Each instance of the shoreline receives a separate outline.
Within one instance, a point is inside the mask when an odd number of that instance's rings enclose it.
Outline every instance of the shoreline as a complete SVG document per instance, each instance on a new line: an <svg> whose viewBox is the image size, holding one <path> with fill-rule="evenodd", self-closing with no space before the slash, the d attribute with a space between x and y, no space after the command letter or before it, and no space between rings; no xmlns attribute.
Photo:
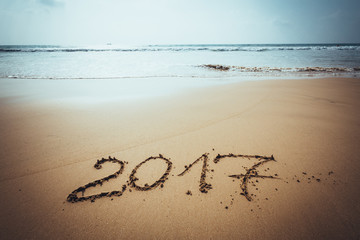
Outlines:
<svg viewBox="0 0 360 240"><path fill-rule="evenodd" d="M250 83L254 82L299 81L308 81L326 79L360 79L359 77L341 76L324 76L273 76L269 78L268 76L249 77L244 76L240 78L238 76L226 77L194 78L196 77L175 77L125 78L103 79L99 78L87 79L77 79L77 80L65 78L59 80L47 78L32 79L22 78L0 78L0 83L3 87L0 91L0 98L12 103L21 102L38 103L51 102L51 104L103 104L107 102L114 103L124 101L127 103L134 101L150 100L158 98L186 95L187 91L192 92L219 87Z"/></svg>
<svg viewBox="0 0 360 240"><path fill-rule="evenodd" d="M66 100L50 95L54 91L59 90L58 96L67 91L57 89L54 84L49 93L40 95L42 88L26 89L32 93L22 100L14 101L20 94L14 90L12 100L0 99L1 118L0 131L2 138L0 189L3 193L0 199L2 209L0 229L2 238L20 238L53 239L74 238L83 239L94 238L113 239L118 237L139 239L145 237L162 239L175 238L203 239L214 238L274 239L335 238L355 239L359 237L359 170L360 102L360 83L358 78L323 78L311 79L251 81L192 88L160 96L125 101L121 99L83 104L76 104L78 91L69 91ZM67 196L78 187L107 176L119 170L119 165L105 162L99 171L93 167L97 160L111 156L125 162L123 173L100 186L85 190L85 196L121 189L135 168L147 158L160 155L172 162L172 167L166 180L160 185L148 191L139 191L129 185L121 196L74 203L66 202ZM161 177L167 165L160 159L144 163L135 174L139 179L138 185L151 184ZM259 161L257 157L249 158L228 156L216 163L217 155L230 155L273 156L275 160L255 168L259 176L273 176L273 179L255 177L254 173L250 173L247 189L252 201L241 195L241 177ZM205 157L193 165L189 165L204 154L208 153L208 163L205 182L212 187L206 194L198 190ZM119 91L109 88L96 91L100 98ZM185 170L192 168L182 176L176 176Z"/></svg>

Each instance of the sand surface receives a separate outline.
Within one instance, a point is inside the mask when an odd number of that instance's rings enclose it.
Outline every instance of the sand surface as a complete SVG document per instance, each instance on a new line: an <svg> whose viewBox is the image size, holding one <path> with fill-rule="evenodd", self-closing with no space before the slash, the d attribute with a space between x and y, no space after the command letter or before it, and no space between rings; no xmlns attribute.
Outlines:
<svg viewBox="0 0 360 240"><path fill-rule="evenodd" d="M80 104L72 95L65 100L48 97L11 96L0 99L0 139L1 143L0 160L0 239L230 239L360 239L360 79L328 79L278 80L236 83L195 89L171 95L124 101L113 100ZM119 171L123 164L122 172L100 186L86 188L84 197L107 192L120 191L126 186L121 196L104 197L71 203L66 201L69 194L80 187ZM104 162L101 169L94 168L97 159L115 157L120 161ZM157 186L151 187L164 173L169 173ZM81 199L82 193L78 192L73 199ZM155 158L135 167L151 156ZM255 156L244 157L239 154Z"/></svg>

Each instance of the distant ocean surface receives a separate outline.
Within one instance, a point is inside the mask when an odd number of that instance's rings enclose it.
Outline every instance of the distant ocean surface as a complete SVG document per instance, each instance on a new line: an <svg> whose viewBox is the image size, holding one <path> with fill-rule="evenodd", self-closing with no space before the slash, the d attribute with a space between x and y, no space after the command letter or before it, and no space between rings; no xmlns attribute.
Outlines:
<svg viewBox="0 0 360 240"><path fill-rule="evenodd" d="M0 46L0 78L13 79L94 79L149 78L153 77L170 78L196 78L247 79L292 78L333 76L360 77L360 44L259 44L255 45L241 44L233 44L231 45L154 45L135 47L122 47L114 45L96 46L46 46L42 45L22 46Z"/></svg>

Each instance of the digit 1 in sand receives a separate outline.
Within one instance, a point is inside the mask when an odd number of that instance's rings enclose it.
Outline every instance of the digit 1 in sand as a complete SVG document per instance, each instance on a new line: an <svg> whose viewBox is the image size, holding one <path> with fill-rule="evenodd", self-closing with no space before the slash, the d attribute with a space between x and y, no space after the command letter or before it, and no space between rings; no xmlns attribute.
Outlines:
<svg viewBox="0 0 360 240"><path fill-rule="evenodd" d="M200 192L205 193L209 192L207 191L211 189L212 189L212 185L207 183L206 182L206 172L208 171L207 166L208 168L208 153L205 153L200 157L188 166L185 166L185 170L181 173L177 175L180 176L182 176L189 171L192 166L201 161L203 161L202 171L201 174L199 188Z"/></svg>

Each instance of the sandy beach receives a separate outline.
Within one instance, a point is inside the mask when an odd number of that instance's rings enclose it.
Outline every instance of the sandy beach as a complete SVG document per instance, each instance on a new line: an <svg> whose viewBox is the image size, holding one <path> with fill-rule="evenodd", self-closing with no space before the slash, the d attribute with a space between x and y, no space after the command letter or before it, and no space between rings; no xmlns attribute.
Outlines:
<svg viewBox="0 0 360 240"><path fill-rule="evenodd" d="M71 91L62 99L54 97L59 81L51 81L48 93L38 98L31 89L13 93L0 99L0 139L1 143L0 160L0 239L359 239L360 235L360 173L360 80L355 78L324 78L318 79L252 81L200 87L165 95L126 100L112 99L88 103L80 101ZM89 183L113 175L110 179L89 185ZM97 196L105 191L104 196L86 199L87 196ZM27 80L30 86L38 80ZM10 92L12 87L1 83ZM155 157L142 164L148 157ZM106 95L106 89L98 95Z"/></svg>

